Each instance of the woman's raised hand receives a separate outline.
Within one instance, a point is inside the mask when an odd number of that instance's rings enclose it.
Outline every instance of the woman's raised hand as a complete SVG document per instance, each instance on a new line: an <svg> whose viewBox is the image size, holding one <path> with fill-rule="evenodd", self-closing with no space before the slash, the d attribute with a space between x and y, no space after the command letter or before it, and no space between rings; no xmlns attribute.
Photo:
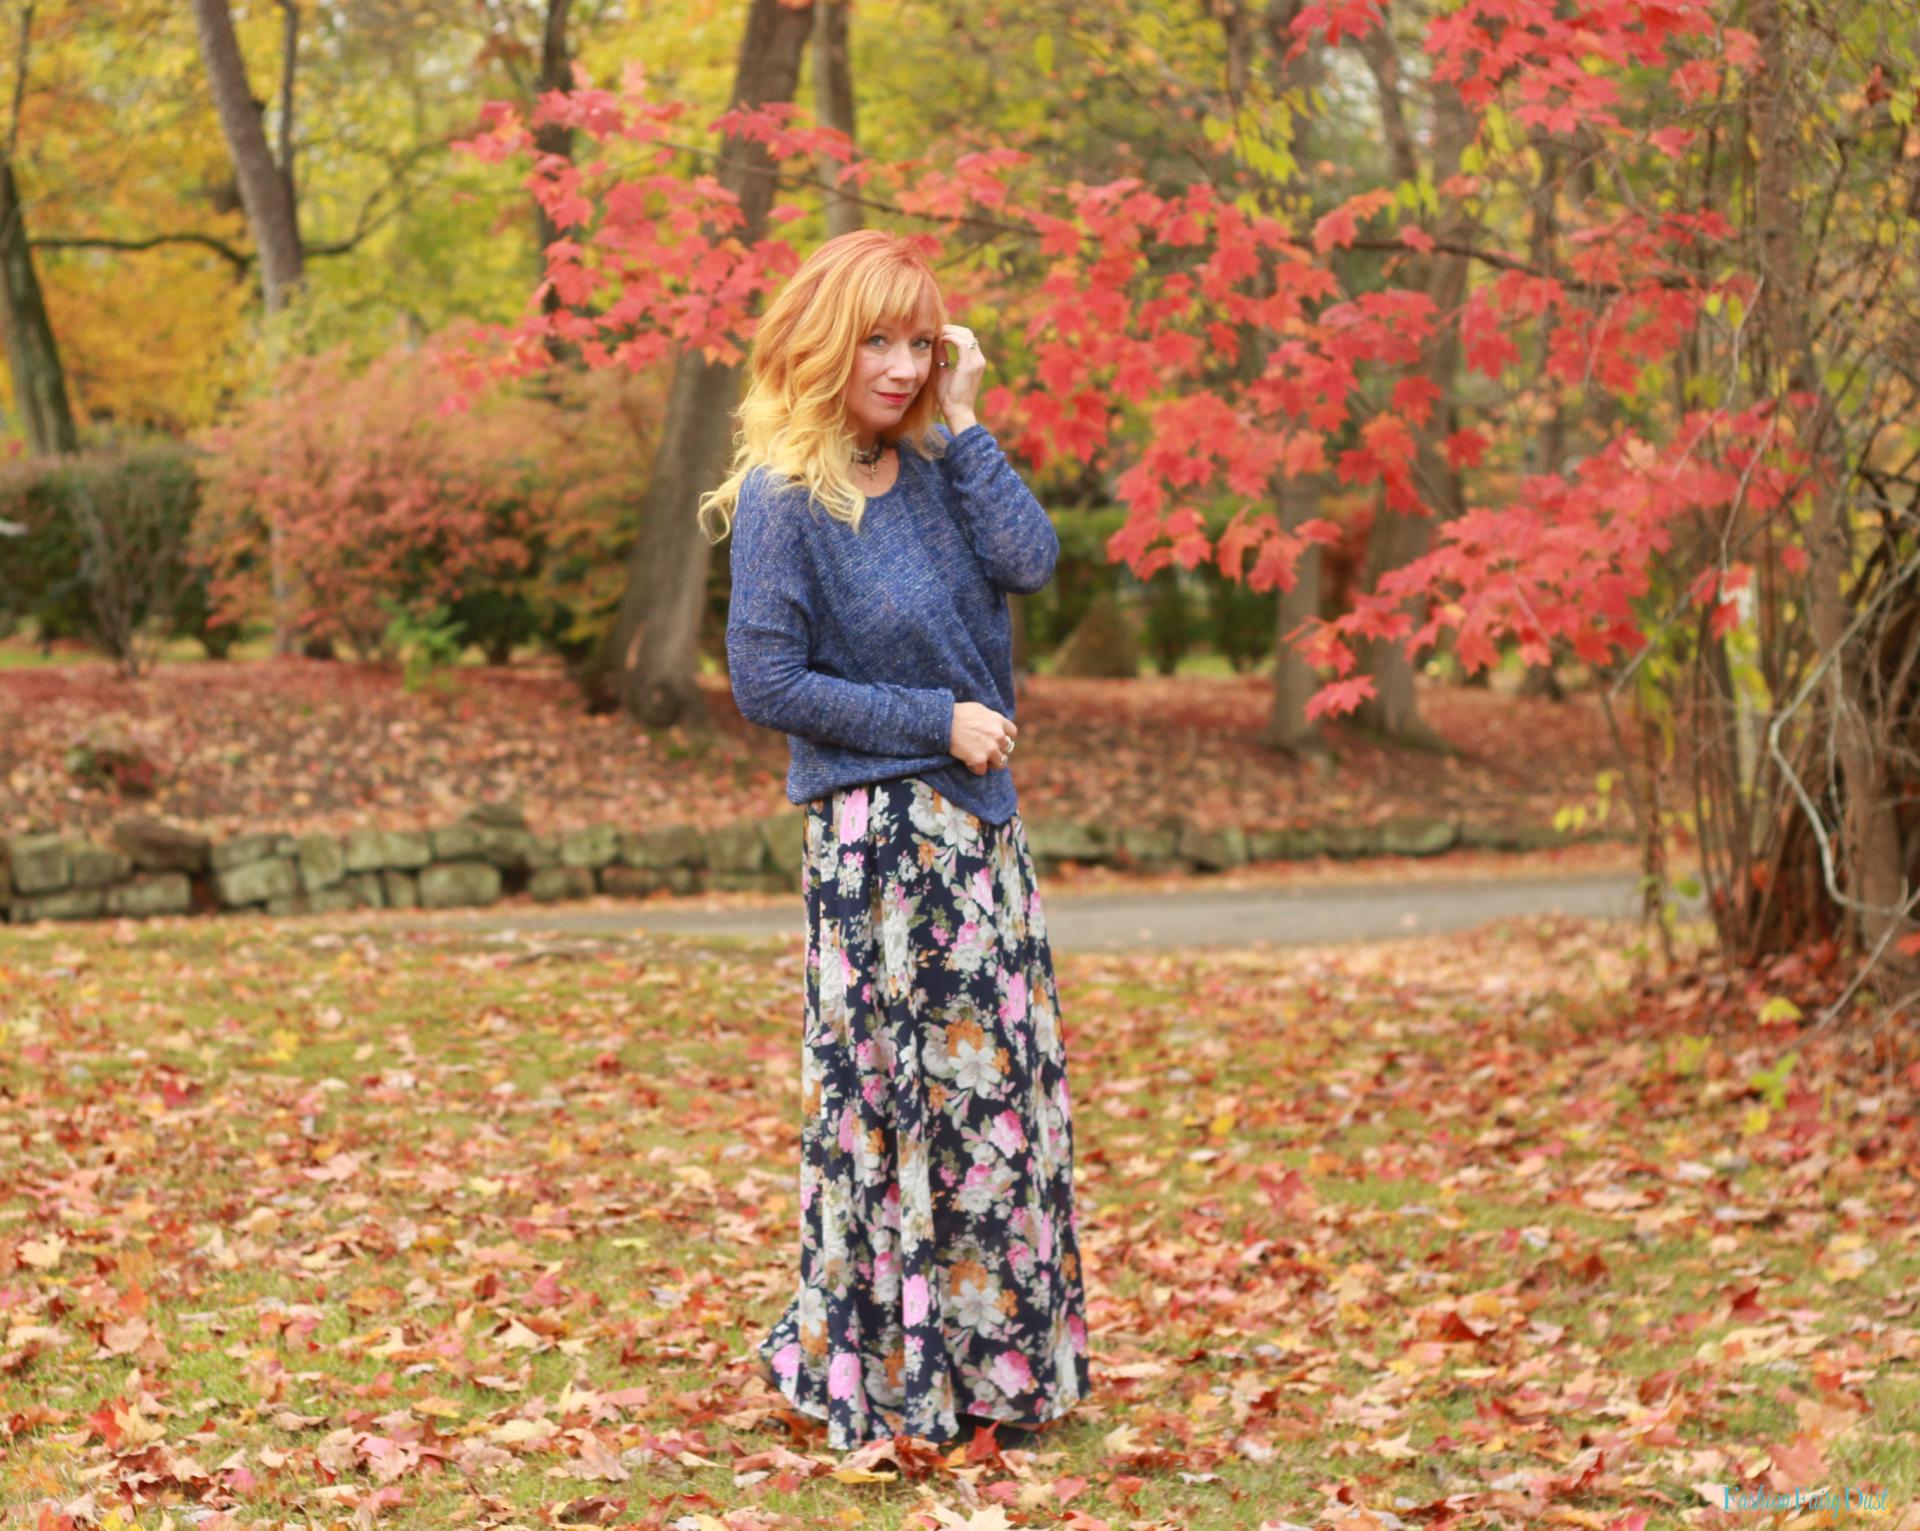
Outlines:
<svg viewBox="0 0 1920 1531"><path fill-rule="evenodd" d="M1004 768L1007 746L1017 734L1017 725L1010 719L979 703L962 701L955 703L949 751L978 776L991 769Z"/></svg>
<svg viewBox="0 0 1920 1531"><path fill-rule="evenodd" d="M936 374L936 398L954 434L976 421L975 402L986 365L984 354L973 331L966 326L950 323L944 326L936 351L940 359ZM955 350L955 360L948 361L945 354L949 345Z"/></svg>

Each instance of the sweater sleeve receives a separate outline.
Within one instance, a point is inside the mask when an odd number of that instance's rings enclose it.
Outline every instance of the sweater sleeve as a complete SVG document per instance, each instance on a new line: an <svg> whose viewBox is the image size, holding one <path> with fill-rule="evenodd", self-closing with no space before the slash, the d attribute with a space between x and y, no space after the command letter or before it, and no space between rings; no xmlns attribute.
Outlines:
<svg viewBox="0 0 1920 1531"><path fill-rule="evenodd" d="M1052 579L1059 550L1058 536L1047 514L984 425L977 422L954 436L944 424L937 427L949 442L941 463L960 510L961 527L990 581L1004 590L1025 595L1039 591Z"/></svg>
<svg viewBox="0 0 1920 1531"><path fill-rule="evenodd" d="M751 722L826 744L881 755L942 755L950 752L955 697L951 689L856 682L809 668L811 644L811 563L803 540L805 507L767 493L757 471L743 481L734 514L729 558L732 580L726 640L730 680L737 707Z"/></svg>

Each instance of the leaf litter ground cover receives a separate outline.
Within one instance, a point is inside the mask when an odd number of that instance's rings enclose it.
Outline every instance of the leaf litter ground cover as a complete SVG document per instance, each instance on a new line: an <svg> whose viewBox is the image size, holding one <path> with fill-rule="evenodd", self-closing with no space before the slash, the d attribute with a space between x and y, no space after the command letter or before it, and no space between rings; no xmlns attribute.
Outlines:
<svg viewBox="0 0 1920 1531"><path fill-rule="evenodd" d="M654 737L624 716L585 714L576 691L557 668L460 669L447 695L407 691L391 669L280 659L233 664L167 663L138 685L122 681L101 661L0 671L0 830L101 828L130 811L151 811L222 834L263 827L321 832L445 822L478 800L521 798L536 830L549 833L595 823L720 822L782 811L787 757L785 738L739 718L724 676L700 678L715 726L708 739L677 728ZM1204 828L1370 821L1396 813L1547 824L1562 804L1586 799L1609 751L1605 721L1592 696L1564 703L1422 684L1423 713L1457 753L1449 758L1387 748L1350 725L1332 725L1338 763L1306 766L1257 743L1272 700L1267 678L1182 676L1121 681L1031 677L1017 703L1022 746L1016 776L1024 816L1107 823L1150 822L1171 811ZM155 767L154 796L137 801L75 779L68 753L88 739L130 746Z"/></svg>
<svg viewBox="0 0 1920 1531"><path fill-rule="evenodd" d="M800 938L569 941L302 921L31 928L0 937L0 1506L28 1525L506 1526L1247 1528L1301 1526L1735 1526L1796 1521L1722 1508L1727 1491L1853 1490L1888 1508L1872 1524L1920 1526L1920 1313L1916 1313L1916 1083L1892 1030L1850 1052L1782 1017L1816 980L1790 960L1765 982L1632 983L1628 927L1543 919L1382 946L1066 958L1059 969L1075 1111L1079 1212L1090 1290L1094 1397L1024 1450L889 1442L838 1458L749 1371L749 1348L790 1294L797 1200Z"/></svg>

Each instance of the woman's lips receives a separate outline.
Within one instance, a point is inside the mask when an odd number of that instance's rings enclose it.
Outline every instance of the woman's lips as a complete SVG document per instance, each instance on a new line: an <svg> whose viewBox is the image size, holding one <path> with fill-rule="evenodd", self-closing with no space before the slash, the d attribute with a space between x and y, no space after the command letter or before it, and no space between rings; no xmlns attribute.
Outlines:
<svg viewBox="0 0 1920 1531"><path fill-rule="evenodd" d="M903 402L910 396L905 393L889 393L882 391L878 395L887 401L896 403Z"/></svg>

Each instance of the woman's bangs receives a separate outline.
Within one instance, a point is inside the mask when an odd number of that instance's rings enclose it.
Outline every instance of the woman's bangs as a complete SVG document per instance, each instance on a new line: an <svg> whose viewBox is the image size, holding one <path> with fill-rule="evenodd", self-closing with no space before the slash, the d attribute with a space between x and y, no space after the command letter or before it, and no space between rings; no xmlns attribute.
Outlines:
<svg viewBox="0 0 1920 1531"><path fill-rule="evenodd" d="M922 273L907 268L891 275L877 295L876 310L881 317L874 328L938 332L936 294Z"/></svg>

